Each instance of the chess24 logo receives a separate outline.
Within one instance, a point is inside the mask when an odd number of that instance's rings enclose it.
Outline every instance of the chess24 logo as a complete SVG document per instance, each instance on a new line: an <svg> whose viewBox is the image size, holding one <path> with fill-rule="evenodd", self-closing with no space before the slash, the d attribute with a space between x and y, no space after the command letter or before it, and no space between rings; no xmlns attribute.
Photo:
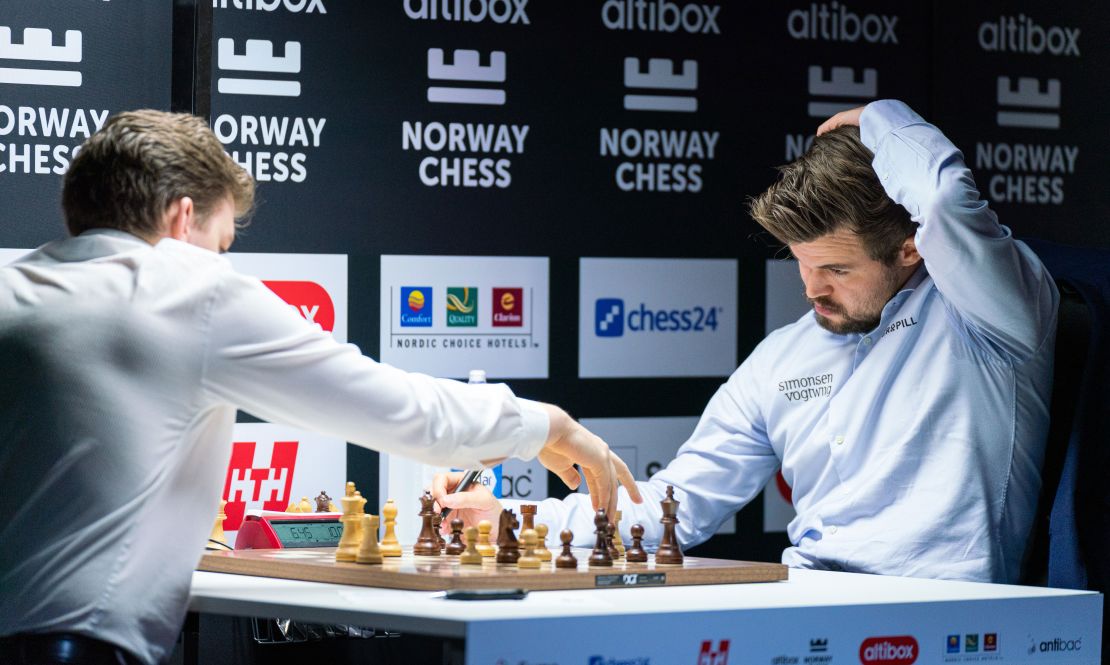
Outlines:
<svg viewBox="0 0 1110 665"><path fill-rule="evenodd" d="M637 307L626 312L624 299L616 298L598 298L595 304L595 334L599 337L623 337L626 331L633 333L668 332L691 332L716 331L721 308L696 306L688 309L652 309L642 302Z"/></svg>

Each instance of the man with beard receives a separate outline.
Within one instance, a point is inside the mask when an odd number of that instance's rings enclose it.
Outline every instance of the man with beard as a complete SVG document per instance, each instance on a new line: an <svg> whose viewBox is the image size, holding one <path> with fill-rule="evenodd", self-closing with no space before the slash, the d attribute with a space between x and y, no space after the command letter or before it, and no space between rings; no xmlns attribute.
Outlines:
<svg viewBox="0 0 1110 665"><path fill-rule="evenodd" d="M790 487L797 515L787 529L792 544L782 556L790 566L910 576L1014 583L1036 507L1047 428L1058 294L1050 275L1029 248L1014 239L980 197L961 154L942 133L900 102L887 100L839 114L822 124L809 152L782 170L778 181L750 203L752 216L795 255L813 312L767 336L711 400L691 437L667 467L640 484L643 505L621 500L623 538L634 522L644 526L648 543L661 536L659 501L670 484L680 502L677 536L683 548L704 541L758 493L779 468ZM574 530L576 544L588 544L593 514L585 495L541 502L536 521ZM437 477L435 491L443 506L462 509L464 519L484 519L497 502L481 490L447 496L455 477Z"/></svg>

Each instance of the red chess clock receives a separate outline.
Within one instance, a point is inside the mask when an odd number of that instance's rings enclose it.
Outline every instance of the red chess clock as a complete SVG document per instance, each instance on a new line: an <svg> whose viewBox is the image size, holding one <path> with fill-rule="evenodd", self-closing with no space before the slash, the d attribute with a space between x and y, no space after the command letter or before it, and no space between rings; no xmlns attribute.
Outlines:
<svg viewBox="0 0 1110 665"><path fill-rule="evenodd" d="M235 550L322 547L334 547L338 545L343 529L339 519L340 513L268 513L256 514L252 513L245 516L244 520L236 536Z"/></svg>

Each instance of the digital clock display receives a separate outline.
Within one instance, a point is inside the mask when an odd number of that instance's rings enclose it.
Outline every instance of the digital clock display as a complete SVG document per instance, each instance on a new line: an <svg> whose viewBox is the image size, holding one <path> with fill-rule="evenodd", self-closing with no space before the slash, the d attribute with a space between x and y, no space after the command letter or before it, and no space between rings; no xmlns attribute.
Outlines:
<svg viewBox="0 0 1110 665"><path fill-rule="evenodd" d="M342 525L336 520L308 521L284 521L270 520L271 525L284 548L337 546L341 537L343 529Z"/></svg>

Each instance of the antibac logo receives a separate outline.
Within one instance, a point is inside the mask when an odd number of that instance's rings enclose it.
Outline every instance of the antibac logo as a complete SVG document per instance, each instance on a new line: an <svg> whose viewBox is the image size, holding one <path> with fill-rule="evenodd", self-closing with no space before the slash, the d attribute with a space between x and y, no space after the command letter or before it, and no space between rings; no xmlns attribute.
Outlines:
<svg viewBox="0 0 1110 665"><path fill-rule="evenodd" d="M497 327L521 327L523 323L523 288L493 288L493 311L492 326Z"/></svg>
<svg viewBox="0 0 1110 665"><path fill-rule="evenodd" d="M53 35L50 29L34 28L24 28L23 33L23 44L13 43L11 27L0 25L0 59L31 61L42 63L78 63L82 61L82 32L75 30L66 30L62 46L53 46ZM0 67L0 83L77 87L82 86L82 73L77 71L46 69Z"/></svg>
<svg viewBox="0 0 1110 665"><path fill-rule="evenodd" d="M866 665L873 663L900 665L908 665L917 661L918 651L918 644L915 638L911 636L892 636L890 637L874 637L864 640L861 644L859 652L860 662Z"/></svg>
<svg viewBox="0 0 1110 665"><path fill-rule="evenodd" d="M596 301L595 312L595 334L600 337L619 337L624 335L624 303L623 299L607 298L601 298Z"/></svg>
<svg viewBox="0 0 1110 665"><path fill-rule="evenodd" d="M402 327L431 327L433 319L432 312L432 287L401 287L400 303L401 311L400 319Z"/></svg>
<svg viewBox="0 0 1110 665"><path fill-rule="evenodd" d="M478 322L478 292L476 287L448 287L446 296L447 322L448 327L476 327Z"/></svg>
<svg viewBox="0 0 1110 665"><path fill-rule="evenodd" d="M325 289L315 282L305 281L262 281L266 286L308 321L317 324L325 331L329 332L333 331L335 322L335 310L333 301Z"/></svg>
<svg viewBox="0 0 1110 665"><path fill-rule="evenodd" d="M697 665L727 665L728 659L730 640L720 640L716 650L712 649L713 643L711 639L707 641L702 641L697 661Z"/></svg>
<svg viewBox="0 0 1110 665"><path fill-rule="evenodd" d="M228 501L225 508L226 520L223 527L228 531L239 530L247 505L259 506L264 510L284 511L288 506L298 447L298 441L274 441L270 460L255 460L257 442L251 441L234 442L222 497Z"/></svg>

